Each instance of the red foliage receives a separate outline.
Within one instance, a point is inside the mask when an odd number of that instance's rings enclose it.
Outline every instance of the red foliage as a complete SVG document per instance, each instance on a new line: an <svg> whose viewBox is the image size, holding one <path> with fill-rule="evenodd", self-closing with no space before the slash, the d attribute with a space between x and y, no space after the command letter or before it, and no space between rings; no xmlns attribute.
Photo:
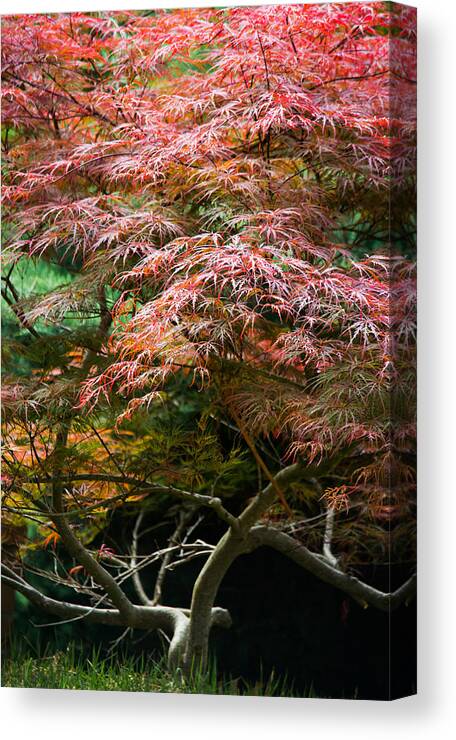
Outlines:
<svg viewBox="0 0 456 740"><path fill-rule="evenodd" d="M82 261L90 286L109 283L122 292L114 310L113 362L84 385L81 403L92 404L115 393L133 396L126 413L157 400L170 378L189 373L196 388L207 389L225 415L238 414L252 436L276 434L292 456L315 460L340 454L351 461L344 486L332 490L333 502L359 491L377 508L392 488L406 499L412 484L410 464L414 441L413 382L415 297L413 264L400 252L409 253L413 228L415 145L415 10L379 2L318 5L165 11L145 15L132 12L3 18L3 112L8 170L3 196L14 229L10 247L16 253ZM15 140L8 143L8 130L15 130Z"/></svg>

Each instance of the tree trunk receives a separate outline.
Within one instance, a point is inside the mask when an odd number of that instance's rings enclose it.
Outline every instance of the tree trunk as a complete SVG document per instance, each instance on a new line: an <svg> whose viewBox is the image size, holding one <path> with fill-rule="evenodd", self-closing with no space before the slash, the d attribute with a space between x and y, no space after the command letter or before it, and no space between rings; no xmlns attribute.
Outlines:
<svg viewBox="0 0 456 740"><path fill-rule="evenodd" d="M225 610L213 610L214 603L220 584L229 568L238 556L252 550L249 540L249 533L251 529L276 498L278 485L283 493L291 482L300 476L302 469L299 463L295 463L280 471L268 485L254 497L238 518L236 529L230 528L221 539L203 567L195 583L193 590L187 641L182 667L187 673L196 667L204 669L207 663L209 634L212 625L219 624L225 627L230 626L225 616Z"/></svg>
<svg viewBox="0 0 456 740"><path fill-rule="evenodd" d="M182 667L187 673L195 669L203 669L207 666L208 645L210 630L213 625L230 626L227 621L231 621L225 610L214 609L214 603L220 584L229 568L236 558L246 550L246 543L242 535L229 530L221 539L203 567L194 585L192 599L187 641Z"/></svg>

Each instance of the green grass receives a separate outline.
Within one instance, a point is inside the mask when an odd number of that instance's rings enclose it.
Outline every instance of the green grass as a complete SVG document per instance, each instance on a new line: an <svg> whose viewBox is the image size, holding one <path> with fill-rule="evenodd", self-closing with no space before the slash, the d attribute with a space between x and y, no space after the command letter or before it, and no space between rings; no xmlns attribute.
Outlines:
<svg viewBox="0 0 456 740"><path fill-rule="evenodd" d="M273 673L265 680L249 683L240 678L220 678L213 662L205 675L197 672L186 678L178 671L172 672L167 670L164 660L156 660L143 656L136 658L126 656L102 657L99 650L94 649L89 657L82 655L73 643L64 651L49 655L38 655L15 648L2 662L2 678L1 685L5 687L144 692L201 694L259 696L279 696L290 697L295 695L286 681L278 678ZM314 697L313 690L304 693L308 697Z"/></svg>

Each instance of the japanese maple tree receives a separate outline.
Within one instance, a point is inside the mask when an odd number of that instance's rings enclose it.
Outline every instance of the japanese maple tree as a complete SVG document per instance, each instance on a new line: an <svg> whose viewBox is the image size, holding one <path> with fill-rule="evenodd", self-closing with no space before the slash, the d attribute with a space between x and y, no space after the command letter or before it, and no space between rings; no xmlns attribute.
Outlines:
<svg viewBox="0 0 456 740"><path fill-rule="evenodd" d="M413 547L414 469L414 374L415 10L392 3L364 3L7 17L3 19L3 93L4 231L7 242L3 295L22 329L14 348L35 364L28 374L5 375L4 517L12 529L30 518L52 553L62 544L75 563L58 571L60 582L87 595L89 606L54 600L31 585L17 567L4 563L5 580L38 605L66 619L81 618L125 627L161 628L171 633L169 660L187 666L206 657L211 624L230 625L229 612L215 605L219 585L234 558L268 544L365 605L389 610L413 596L414 575L393 593L384 593L357 578L349 567L351 552L388 559ZM138 539L146 506L163 494L170 510L179 501L176 530L166 550L138 556ZM161 605L163 578L174 558L206 557L187 608ZM135 507L138 515L129 554L90 545L114 507ZM40 295L14 285L22 265L44 262L66 271L66 283ZM196 516L207 510L227 531L217 543L187 542ZM154 595L146 593L139 570L162 557ZM180 429L183 404L194 404L193 429ZM137 604L121 585L129 578L135 583Z"/></svg>

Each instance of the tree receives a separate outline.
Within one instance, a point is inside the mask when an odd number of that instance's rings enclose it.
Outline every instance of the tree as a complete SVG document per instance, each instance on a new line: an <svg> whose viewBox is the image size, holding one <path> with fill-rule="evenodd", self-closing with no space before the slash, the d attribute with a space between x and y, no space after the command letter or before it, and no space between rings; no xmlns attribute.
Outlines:
<svg viewBox="0 0 456 740"><path fill-rule="evenodd" d="M414 596L414 574L394 592L384 593L354 576L350 557L391 560L413 550L414 468L414 368L415 10L389 3L372 3L10 17L3 19L3 127L5 230L9 243L3 295L19 324L13 347L28 363L20 375L15 359L5 380L5 488L2 511L11 529L29 520L58 562L52 574L39 573L87 596L88 606L52 599L25 579L26 564L4 564L4 580L38 605L64 619L77 618L144 629L159 628L171 633L169 661L187 667L206 659L211 625L230 626L230 614L216 603L218 586L235 558L262 545L272 547L363 604L389 611ZM190 609L161 606L162 581L175 554L180 558L207 557L194 586ZM138 543L144 511L159 501L178 521L167 549L138 557ZM129 554L90 545L119 505L138 511ZM14 283L21 266L44 263L65 275L65 283L43 294L21 293ZM216 545L188 540L196 515L206 511L227 529ZM163 558L153 597L145 593L139 570L158 557ZM70 569L58 555L61 543L74 562ZM136 597L121 586L128 578L135 583Z"/></svg>

